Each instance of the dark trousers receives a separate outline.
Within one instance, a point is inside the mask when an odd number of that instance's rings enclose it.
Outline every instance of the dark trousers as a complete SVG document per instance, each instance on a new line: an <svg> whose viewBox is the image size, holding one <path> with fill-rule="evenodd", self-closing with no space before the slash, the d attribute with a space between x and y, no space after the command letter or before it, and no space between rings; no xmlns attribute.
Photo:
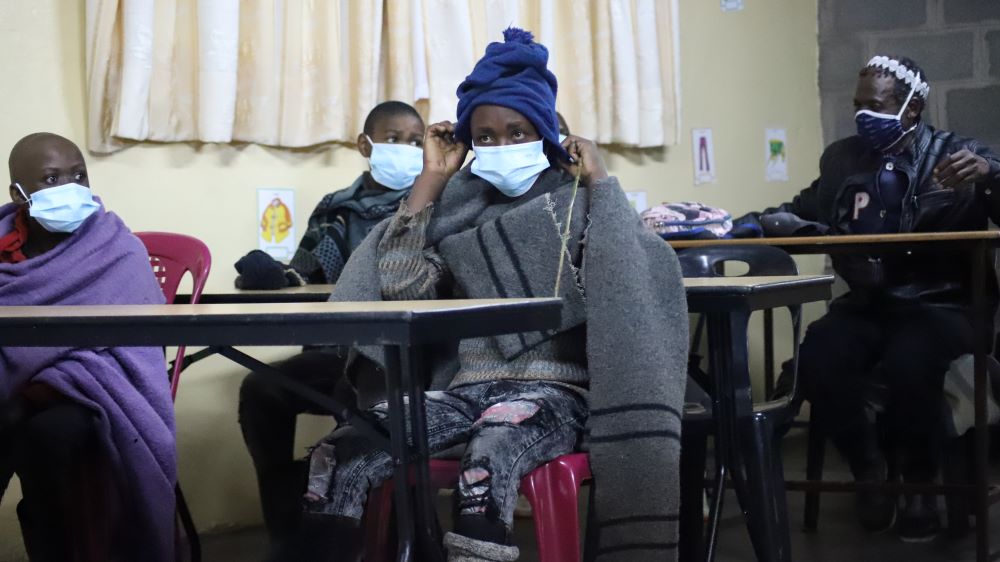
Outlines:
<svg viewBox="0 0 1000 562"><path fill-rule="evenodd" d="M308 401L278 386L266 375L251 372L244 380L240 389L239 418L243 436L256 470L262 510L266 527L272 542L278 543L287 538L295 531L300 520L307 472L304 450L300 456L293 451L297 416L303 413L325 414ZM285 375L326 394L333 394L344 368L344 359L336 353L317 351L307 351L276 365Z"/></svg>
<svg viewBox="0 0 1000 562"><path fill-rule="evenodd" d="M818 424L847 458L857 477L865 462L865 445L871 445L869 437L874 435L875 411L885 409L879 417L885 430L902 454L902 473L910 481L932 480L937 473L943 406L942 381L951 361L973 349L973 329L966 310L938 307L916 303L862 302L849 294L833 302L827 314L809 326L800 349L800 377L805 397L812 403Z"/></svg>
<svg viewBox="0 0 1000 562"><path fill-rule="evenodd" d="M96 449L98 445L96 420L92 411L74 402L61 402L34 413L2 434L4 487L13 472L19 476L23 498L16 508L27 553L31 561L93 560L96 548L107 548L109 537L83 536L110 529L108 525L93 525L79 519L82 513L97 513L97 505L109 506L88 476L93 476L97 462ZM111 516L105 512L102 517Z"/></svg>

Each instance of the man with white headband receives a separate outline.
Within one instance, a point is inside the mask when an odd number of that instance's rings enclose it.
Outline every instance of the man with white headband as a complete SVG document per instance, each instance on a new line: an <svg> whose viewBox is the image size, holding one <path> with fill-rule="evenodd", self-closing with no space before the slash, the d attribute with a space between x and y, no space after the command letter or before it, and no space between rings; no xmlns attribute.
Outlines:
<svg viewBox="0 0 1000 562"><path fill-rule="evenodd" d="M942 435L943 380L952 360L973 350L969 256L962 254L923 253L915 245L911 251L868 255L853 253L833 257L834 268L851 290L831 303L828 313L810 326L800 349L800 379L817 424L845 456L857 481L885 480L887 466L875 420L894 442L905 481L930 482L937 476ZM921 118L930 90L926 74L909 58L875 56L860 71L853 103L858 134L831 144L820 158L820 177L790 202L749 216L736 222L757 221L766 235L786 235L808 231L835 234L867 234L982 230L1000 218L1000 159L982 143L928 126ZM934 496L908 496L897 520L896 498L868 492L858 495L859 520L871 532L886 531L895 524L901 539L911 542L930 540L941 530ZM991 274L987 288L996 303L997 283Z"/></svg>

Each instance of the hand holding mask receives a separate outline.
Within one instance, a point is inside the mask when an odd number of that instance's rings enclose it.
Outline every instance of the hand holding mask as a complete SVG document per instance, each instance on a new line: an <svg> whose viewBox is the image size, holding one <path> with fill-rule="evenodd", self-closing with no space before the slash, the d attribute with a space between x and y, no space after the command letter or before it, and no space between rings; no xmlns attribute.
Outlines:
<svg viewBox="0 0 1000 562"><path fill-rule="evenodd" d="M602 157L597 146L593 141L573 135L569 135L562 141L562 145L570 155L573 161L569 163L561 163L562 168L575 177L579 172L582 184L589 186L600 180L607 178L609 175Z"/></svg>

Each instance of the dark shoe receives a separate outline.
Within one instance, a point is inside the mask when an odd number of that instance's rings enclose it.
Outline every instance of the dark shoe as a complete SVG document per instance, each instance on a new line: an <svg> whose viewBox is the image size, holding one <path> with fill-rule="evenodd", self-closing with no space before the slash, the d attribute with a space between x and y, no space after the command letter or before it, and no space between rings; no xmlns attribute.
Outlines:
<svg viewBox="0 0 1000 562"><path fill-rule="evenodd" d="M897 496L877 490L867 490L856 493L856 505L859 521L863 529L870 533L882 533L892 528L896 520L898 507ZM887 479L887 469L885 460L878 459L859 471L855 466L855 481L861 483L885 483Z"/></svg>
<svg viewBox="0 0 1000 562"><path fill-rule="evenodd" d="M892 528L896 520L897 508L896 498L889 494L882 492L863 491L856 494L856 505L859 521L863 529L870 533L882 533Z"/></svg>
<svg viewBox="0 0 1000 562"><path fill-rule="evenodd" d="M294 535L281 543L269 554L268 562L298 562L307 560L313 562L356 562L362 551L360 521L352 518L312 513L302 513L300 523Z"/></svg>
<svg viewBox="0 0 1000 562"><path fill-rule="evenodd" d="M899 518L898 533L901 540L908 543L922 543L934 540L941 532L941 524L939 515L936 509L936 503L933 496L912 496L907 498L906 505Z"/></svg>

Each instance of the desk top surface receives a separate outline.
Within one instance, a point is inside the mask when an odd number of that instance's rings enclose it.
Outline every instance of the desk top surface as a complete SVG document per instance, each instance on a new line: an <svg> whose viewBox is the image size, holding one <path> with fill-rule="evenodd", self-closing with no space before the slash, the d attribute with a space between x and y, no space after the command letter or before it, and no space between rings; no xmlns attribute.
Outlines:
<svg viewBox="0 0 1000 562"><path fill-rule="evenodd" d="M525 308L552 306L561 302L557 299L547 298L515 298L511 299L486 299L364 302L307 302L273 303L266 302L218 304L126 305L38 306L10 306L0 307L0 319L49 317L54 318L84 317L131 318L165 317L274 316L327 316L332 319L353 316L370 316L374 319L427 314L493 310L501 308Z"/></svg>
<svg viewBox="0 0 1000 562"><path fill-rule="evenodd" d="M234 289L230 292L218 293L206 293L203 297L207 303L228 303L253 304L257 298L259 304L272 299L293 304L296 311L304 309L315 311L316 299L321 296L325 299L332 291L334 285L316 284L273 290L240 290ZM795 276L721 277L707 278L684 278L684 284L688 292L700 292L708 290L715 292L728 290L741 291L768 288L782 288L794 283L824 283L833 278L827 275L797 275ZM502 298L495 301L436 301L440 302L480 302L484 303L495 302L508 302ZM312 304L291 300L297 297L314 301ZM340 303L364 306L376 303ZM417 303L425 303L430 301L413 301Z"/></svg>
<svg viewBox="0 0 1000 562"><path fill-rule="evenodd" d="M260 317L264 319L323 316L331 319L366 318L373 320L405 319L413 316L471 312L486 312L501 308L530 308L551 306L562 301L552 298L514 298L510 299L481 299L417 301L347 302L248 302L220 304L46 306L14 306L0 307L0 319L52 318L102 318L112 321L119 319L198 317ZM730 293L735 294L766 290L778 290L795 286L831 284L834 277L827 275L798 275L792 276L686 278L683 283L689 294L711 293L716 294ZM274 291L255 291L238 294L260 296L277 293L305 295L321 293L328 294L329 285L310 285Z"/></svg>
<svg viewBox="0 0 1000 562"><path fill-rule="evenodd" d="M241 345L414 344L549 329L558 326L563 302L555 298L364 302L270 302L218 304L55 306L20 306L0 307L0 340L5 345L24 346ZM814 301L828 298L832 276L800 276L685 279L690 310L729 310Z"/></svg>
<svg viewBox="0 0 1000 562"><path fill-rule="evenodd" d="M684 285L688 292L696 292L709 289L714 290L732 290L778 288L796 285L828 284L833 282L834 277L830 275L790 275L786 276L755 276L703 277L684 278Z"/></svg>

